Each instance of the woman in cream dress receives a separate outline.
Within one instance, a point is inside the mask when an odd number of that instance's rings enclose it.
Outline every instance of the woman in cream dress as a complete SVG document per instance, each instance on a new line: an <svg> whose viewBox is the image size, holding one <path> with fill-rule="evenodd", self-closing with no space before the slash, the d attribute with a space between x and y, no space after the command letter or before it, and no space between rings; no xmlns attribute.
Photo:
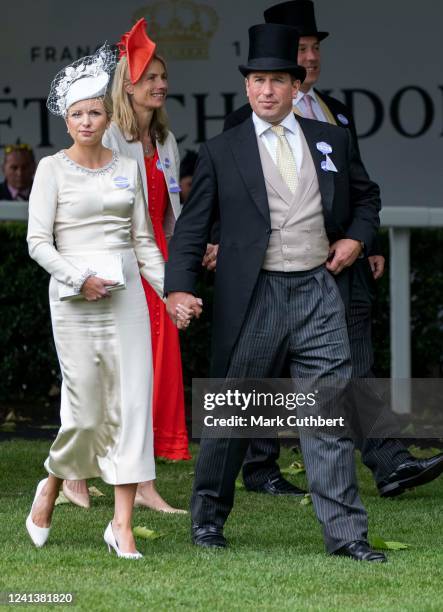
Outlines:
<svg viewBox="0 0 443 612"><path fill-rule="evenodd" d="M51 315L55 343L62 373L61 427L44 465L50 476L39 483L32 508L26 523L30 537L37 546L42 546L48 538L53 508L62 479L80 479L98 477L115 486L115 513L105 532L104 541L121 557L138 558L131 527L132 510L137 484L155 478L151 403L152 389L152 360L149 349L150 323L140 273L161 297L163 290L164 261L153 237L152 227L148 218L136 162L106 148L100 143L110 120L109 107L104 96L113 61L109 50L103 47L93 56L78 61L58 76L48 101L48 108L64 117L74 144L68 149L40 160L30 197L28 239L30 256L51 274L49 291ZM114 278L100 279L86 263L97 254L118 254L122 257L126 288L110 293ZM82 293L79 299L64 301L59 300L59 288L64 284Z"/></svg>
<svg viewBox="0 0 443 612"><path fill-rule="evenodd" d="M118 44L121 55L114 75L112 88L113 106L113 121L104 134L103 144L108 147L136 160L139 168L143 190L152 222L156 243L167 260L167 243L173 232L175 223L181 211L178 180L179 168L179 156L175 137L169 129L164 108L167 90L167 78L165 62L155 54L156 44L146 35L146 22L143 17L123 36ZM148 282L142 279L149 310L152 333L151 339L154 368L153 409L154 455L172 460L183 460L190 459L186 426L182 367L178 332L169 318L164 305ZM148 480L138 485L134 504L158 511L170 513L185 512L172 506L158 493L155 480ZM86 481L65 481L63 488L65 496L72 502L85 507L90 506ZM196 316L202 310L196 304Z"/></svg>

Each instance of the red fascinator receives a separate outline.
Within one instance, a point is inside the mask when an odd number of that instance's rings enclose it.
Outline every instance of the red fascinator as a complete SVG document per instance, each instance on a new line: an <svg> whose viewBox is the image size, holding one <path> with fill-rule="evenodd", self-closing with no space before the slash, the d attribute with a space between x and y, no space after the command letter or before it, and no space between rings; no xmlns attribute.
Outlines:
<svg viewBox="0 0 443 612"><path fill-rule="evenodd" d="M126 55L127 59L130 79L132 84L137 83L153 56L157 45L149 38L146 32L146 22L145 18L140 18L129 32L125 33L117 44L119 51L119 59Z"/></svg>

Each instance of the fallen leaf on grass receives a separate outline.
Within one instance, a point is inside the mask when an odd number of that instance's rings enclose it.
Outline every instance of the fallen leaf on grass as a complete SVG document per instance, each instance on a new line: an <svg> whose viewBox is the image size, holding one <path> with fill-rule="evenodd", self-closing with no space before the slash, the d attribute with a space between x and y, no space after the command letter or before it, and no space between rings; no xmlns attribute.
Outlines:
<svg viewBox="0 0 443 612"><path fill-rule="evenodd" d="M12 409L7 415L4 420L5 420L5 423L12 422L16 423L21 422L30 422L32 418L21 416L20 414L16 414Z"/></svg>
<svg viewBox="0 0 443 612"><path fill-rule="evenodd" d="M310 494L308 493L309 494L305 494L300 502L300 505L305 506L311 505L312 503L312 499Z"/></svg>
<svg viewBox="0 0 443 612"><path fill-rule="evenodd" d="M386 541L382 538L378 536L374 536L370 541L371 546L376 549L385 550L402 550L410 548L409 544L393 541Z"/></svg>
<svg viewBox="0 0 443 612"><path fill-rule="evenodd" d="M61 490L55 502L55 506L63 504L69 504L70 502L65 496L63 492Z"/></svg>
<svg viewBox="0 0 443 612"><path fill-rule="evenodd" d="M416 433L416 429L414 425L415 424L410 423L408 426L404 427L401 433L403 437L407 434L411 435L411 436Z"/></svg>
<svg viewBox="0 0 443 612"><path fill-rule="evenodd" d="M103 497L106 495L94 486L92 486L88 488L88 489L90 496L95 497Z"/></svg>
<svg viewBox="0 0 443 612"><path fill-rule="evenodd" d="M282 474L291 475L295 475L300 474L305 472L305 468L303 462L301 461L295 461L292 463L287 467L282 469L281 472Z"/></svg>
<svg viewBox="0 0 443 612"><path fill-rule="evenodd" d="M133 533L135 537L139 537L140 538L153 540L161 538L165 536L165 533L161 532L157 532L153 530L147 528L143 526L138 526L133 529Z"/></svg>

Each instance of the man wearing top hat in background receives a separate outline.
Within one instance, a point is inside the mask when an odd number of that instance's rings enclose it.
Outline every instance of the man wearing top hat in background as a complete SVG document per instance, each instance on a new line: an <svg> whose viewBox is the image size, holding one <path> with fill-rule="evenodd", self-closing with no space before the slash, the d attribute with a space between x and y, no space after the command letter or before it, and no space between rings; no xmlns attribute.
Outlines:
<svg viewBox="0 0 443 612"><path fill-rule="evenodd" d="M321 70L320 42L330 34L317 29L313 2L309 0L292 0L272 6L264 12L265 22L284 24L297 28L300 36L298 47L298 63L306 69L306 77L295 98L293 109L298 115L347 128L351 133L358 152L357 133L352 113L342 102L315 89ZM355 423L355 441L362 454L362 460L372 472L381 496L388 497L399 495L409 488L424 484L439 476L443 470L443 453L427 459L418 459L412 456L402 442L395 438L369 438L356 418ZM348 329L354 378L373 378L373 354L371 332L371 313L375 292L375 281L384 274L384 257L378 253L378 246L376 241L368 257L357 259L354 265L352 293L348 317ZM243 467L243 477L246 489L276 495L299 495L303 492L284 479L277 463L280 451L278 438L252 439ZM372 402L361 398L357 392L352 396L354 412L371 410L372 414L361 415L368 423L377 421L378 415L383 414L384 430L398 431L395 417L386 405L374 398ZM244 121L252 112L250 105L246 104L226 118L224 129L228 129ZM210 267L215 268L215 257Z"/></svg>
<svg viewBox="0 0 443 612"><path fill-rule="evenodd" d="M278 24L260 24L249 29L250 45L248 63L239 67L245 79L247 93L254 113L234 130L229 130L202 145L189 198L178 221L170 245L165 281L168 313L174 318L177 302L185 303L193 293L215 214L220 217L220 244L214 298L212 375L218 379L279 377L283 360L288 359L292 377L314 380L318 383L333 380L338 386L352 374L343 302L330 272L340 278L345 297L349 280L348 269L364 249L370 248L378 227L379 189L369 178L354 148L348 131L293 115L291 102L307 73L297 62L296 29ZM367 516L357 491L353 442L344 435L331 437L317 431L310 434L301 431L301 444L314 507L322 526L327 552L367 561L385 561L384 555L372 551L367 540ZM234 502L235 482L250 440L232 437L212 439L202 436L191 504L193 543L205 547L225 547L223 528Z"/></svg>

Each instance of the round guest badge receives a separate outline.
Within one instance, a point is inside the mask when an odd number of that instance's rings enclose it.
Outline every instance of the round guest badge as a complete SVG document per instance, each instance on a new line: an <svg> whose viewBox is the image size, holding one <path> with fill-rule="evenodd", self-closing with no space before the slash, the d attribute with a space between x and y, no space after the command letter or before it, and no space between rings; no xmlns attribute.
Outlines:
<svg viewBox="0 0 443 612"><path fill-rule="evenodd" d="M168 157L167 156L164 160L164 164L167 169L171 166L171 163Z"/></svg>
<svg viewBox="0 0 443 612"><path fill-rule="evenodd" d="M114 178L113 181L116 187L123 189L129 187L129 181L126 177L120 176L118 176Z"/></svg>
<svg viewBox="0 0 443 612"><path fill-rule="evenodd" d="M156 166L159 171L162 171L163 169L161 161L158 159L156 163Z"/></svg>
<svg viewBox="0 0 443 612"><path fill-rule="evenodd" d="M348 125L349 123L349 119L348 121L347 117L342 114L338 114L337 117L337 119L344 125Z"/></svg>
<svg viewBox="0 0 443 612"><path fill-rule="evenodd" d="M317 149L322 153L326 155L332 152L332 148L328 143L324 142L318 142L316 145Z"/></svg>
<svg viewBox="0 0 443 612"><path fill-rule="evenodd" d="M182 190L181 189L174 178L172 177L170 177L169 182L169 192L172 193L178 193Z"/></svg>

